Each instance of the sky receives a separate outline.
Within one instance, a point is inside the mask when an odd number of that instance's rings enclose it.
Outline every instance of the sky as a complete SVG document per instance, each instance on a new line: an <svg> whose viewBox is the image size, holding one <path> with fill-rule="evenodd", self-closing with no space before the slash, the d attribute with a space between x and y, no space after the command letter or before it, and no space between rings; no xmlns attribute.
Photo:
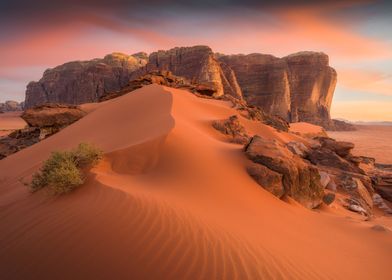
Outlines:
<svg viewBox="0 0 392 280"><path fill-rule="evenodd" d="M330 65L337 70L338 80L331 111L332 117L353 120L392 120L392 5L387 1L367 0L345 1L304 1L206 0L193 1L157 0L132 1L116 0L107 1L49 0L0 0L0 103L8 99L23 101L26 86L29 81L39 80L45 70L68 61L93 59L112 52L135 53L141 51L149 52L178 46L209 45L214 51L227 54L246 53L265 53L281 57L295 52L307 50L326 52L330 58Z"/></svg>

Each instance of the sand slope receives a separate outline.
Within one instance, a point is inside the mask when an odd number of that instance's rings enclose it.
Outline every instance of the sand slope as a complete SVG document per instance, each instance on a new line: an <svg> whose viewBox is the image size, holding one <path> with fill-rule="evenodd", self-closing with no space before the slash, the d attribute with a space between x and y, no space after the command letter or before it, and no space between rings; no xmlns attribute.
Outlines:
<svg viewBox="0 0 392 280"><path fill-rule="evenodd" d="M185 91L150 85L124 96L95 106L89 115L55 135L0 162L0 273L2 279L391 279L390 259L392 255L392 233L371 230L372 222L363 222L360 216L333 208L317 211L307 210L293 202L289 203L278 200L255 183L245 172L246 160L239 145L226 143L224 137L211 127L211 121L228 117L236 112L225 102L198 98ZM71 194L57 198L49 197L43 193L29 194L20 181L27 180L52 150L70 148L83 141L93 142L105 151L105 160L92 170L85 185ZM249 133L279 139L284 142L299 138L294 135L278 132L267 126L241 118Z"/></svg>

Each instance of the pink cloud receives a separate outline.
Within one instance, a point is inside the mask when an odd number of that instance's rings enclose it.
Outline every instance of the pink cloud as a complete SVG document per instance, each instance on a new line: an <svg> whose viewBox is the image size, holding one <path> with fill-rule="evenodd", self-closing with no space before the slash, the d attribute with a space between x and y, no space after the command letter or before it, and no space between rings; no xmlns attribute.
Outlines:
<svg viewBox="0 0 392 280"><path fill-rule="evenodd" d="M380 71L365 70L355 69L340 69L338 72L339 81L342 86L349 89L363 92L367 92L371 94L379 94L383 95L392 96L392 74L386 74Z"/></svg>

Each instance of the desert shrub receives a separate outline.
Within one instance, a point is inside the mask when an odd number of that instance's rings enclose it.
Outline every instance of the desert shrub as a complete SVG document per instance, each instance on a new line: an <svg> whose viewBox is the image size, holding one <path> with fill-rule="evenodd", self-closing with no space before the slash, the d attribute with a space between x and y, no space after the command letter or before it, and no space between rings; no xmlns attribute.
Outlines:
<svg viewBox="0 0 392 280"><path fill-rule="evenodd" d="M96 147L88 143L80 143L76 149L74 149L71 153L73 157L73 159L75 163L78 168L82 168L95 165L102 157L102 151Z"/></svg>
<svg viewBox="0 0 392 280"><path fill-rule="evenodd" d="M83 169L94 166L102 157L102 151L90 144L86 143L80 143L78 147L70 151L57 151L52 153L48 160L45 161L41 169L33 175L30 187L32 192L36 191L45 187L47 187L52 194L62 194L67 193L84 183Z"/></svg>

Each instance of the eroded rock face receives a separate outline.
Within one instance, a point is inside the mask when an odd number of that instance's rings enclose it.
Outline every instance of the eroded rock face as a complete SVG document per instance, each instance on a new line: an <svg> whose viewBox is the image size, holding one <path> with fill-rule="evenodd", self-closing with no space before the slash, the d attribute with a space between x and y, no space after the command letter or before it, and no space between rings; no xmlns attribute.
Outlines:
<svg viewBox="0 0 392 280"><path fill-rule="evenodd" d="M114 53L104 57L103 59L96 59L89 61L76 61L67 63L45 71L43 77L37 82L30 82L27 86L26 92L25 107L29 108L46 103L79 104L97 101L104 93L119 90L127 85L135 71L147 63L146 59L139 53L134 56L130 56L118 53Z"/></svg>
<svg viewBox="0 0 392 280"><path fill-rule="evenodd" d="M218 59L229 66L234 72L236 76L244 97L249 104L259 106L268 114L275 114L280 116L289 121L290 105L290 91L288 77L287 64L282 60L271 55L257 54L250 54L248 55L236 55L222 56Z"/></svg>
<svg viewBox="0 0 392 280"><path fill-rule="evenodd" d="M270 169L263 165L259 164L252 163L247 167L247 171L250 176L261 186L268 191L274 195L280 198L285 194L285 190L282 181L282 174L281 174Z"/></svg>
<svg viewBox="0 0 392 280"><path fill-rule="evenodd" d="M256 134L245 148L245 152L248 158L255 163L262 165L273 171L282 175L282 185L284 189L284 195L290 196L300 203L309 208L317 207L322 202L322 198L324 194L324 188L320 182L320 176L317 168L308 163L298 156L294 154L288 149L277 141L262 138Z"/></svg>
<svg viewBox="0 0 392 280"><path fill-rule="evenodd" d="M215 89L214 96L221 96L226 93L240 98L242 95L234 74L231 69L226 66L221 66L220 62L215 57L210 47L204 46L195 46L193 47L185 47L175 48L165 51L161 50L150 54L148 63L145 68L146 72L157 70L164 70L171 71L174 75L184 77L194 84L203 85Z"/></svg>
<svg viewBox="0 0 392 280"><path fill-rule="evenodd" d="M294 122L302 121L317 124L327 128L331 125L330 114L331 103L337 80L337 75L335 70L329 66L329 58L325 53L311 52L301 52L284 57L283 60L287 63L289 71L288 72L290 88L291 102L291 121Z"/></svg>
<svg viewBox="0 0 392 280"><path fill-rule="evenodd" d="M250 104L259 106L265 110L268 114L276 114L291 122L297 122L302 121L317 124L327 128L331 126L332 122L330 118L330 108L337 79L336 71L329 66L329 60L326 54L314 52L300 52L280 59L270 55L259 54L220 56L219 60L231 67L236 75L244 97Z"/></svg>
<svg viewBox="0 0 392 280"><path fill-rule="evenodd" d="M336 82L336 71L329 66L328 56L324 53L312 52L301 52L281 58L263 54L235 55L226 55L216 54L207 46L194 46L192 47L179 47L164 51L152 52L148 58L146 53L138 53L130 56L117 53L109 55L102 59L96 59L89 61L79 61L67 63L46 71L39 82L32 82L28 84L26 92L26 108L50 102L54 103L77 104L96 101L106 94L120 91L127 87L129 82L155 71L170 71L174 75L186 79L189 84L196 85L199 93L216 97L227 95L240 99L245 98L249 105L258 106L269 116L278 116L289 122L305 121L333 129L342 128L342 124L330 120L330 107Z"/></svg>

